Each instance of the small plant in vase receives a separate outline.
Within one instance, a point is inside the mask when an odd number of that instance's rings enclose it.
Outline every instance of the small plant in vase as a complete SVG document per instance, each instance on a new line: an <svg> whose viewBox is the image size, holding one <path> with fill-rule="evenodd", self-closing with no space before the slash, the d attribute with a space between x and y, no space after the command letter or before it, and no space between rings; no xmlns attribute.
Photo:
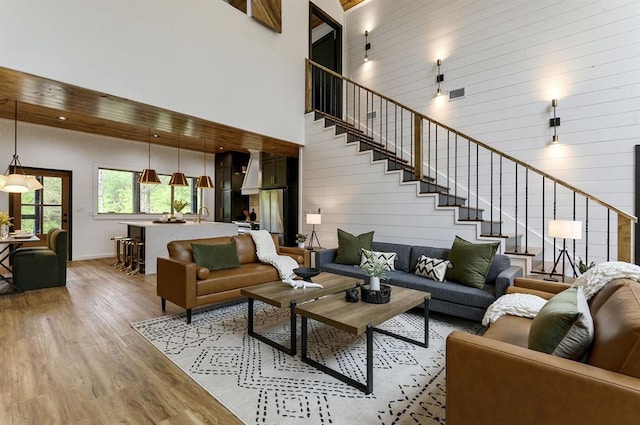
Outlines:
<svg viewBox="0 0 640 425"><path fill-rule="evenodd" d="M307 239L307 235L306 234L298 233L295 236L295 240L298 245L299 248L304 248L304 244Z"/></svg>
<svg viewBox="0 0 640 425"><path fill-rule="evenodd" d="M176 212L176 219L181 220L182 218L182 213L183 209L187 207L189 204L189 202L183 200L177 199L173 201L173 207Z"/></svg>
<svg viewBox="0 0 640 425"><path fill-rule="evenodd" d="M4 239L8 238L9 233L9 229L12 224L13 217L9 217L8 213L2 212L0 212L0 236L3 240Z"/></svg>
<svg viewBox="0 0 640 425"><path fill-rule="evenodd" d="M586 264L581 257L579 257L578 268L580 274L583 274L590 269L595 266L595 262L591 261L589 265Z"/></svg>
<svg viewBox="0 0 640 425"><path fill-rule="evenodd" d="M363 254L367 259L367 263L361 267L362 269L369 278L370 291L380 291L380 280L386 279L386 270L385 263L374 255L371 251L363 250Z"/></svg>

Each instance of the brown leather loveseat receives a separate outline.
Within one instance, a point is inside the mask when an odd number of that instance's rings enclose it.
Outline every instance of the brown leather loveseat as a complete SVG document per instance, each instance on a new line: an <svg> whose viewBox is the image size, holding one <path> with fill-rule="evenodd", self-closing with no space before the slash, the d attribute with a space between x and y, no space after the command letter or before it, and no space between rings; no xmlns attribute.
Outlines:
<svg viewBox="0 0 640 425"><path fill-rule="evenodd" d="M169 257L157 257L157 293L161 298L162 308L164 312L167 300L187 310L187 323L191 322L192 309L199 306L241 298L240 292L241 288L263 283L280 280L279 273L273 266L259 262L256 255L256 247L250 234L243 234L235 236L188 240L171 241L167 245ZM191 243L202 244L227 244L236 241L237 252L240 264L239 268L210 271L205 268L198 267L194 261ZM308 250L301 248L280 247L276 236L273 236L274 241L278 254L292 257L302 266L310 266L310 254Z"/></svg>
<svg viewBox="0 0 640 425"><path fill-rule="evenodd" d="M446 357L446 425L490 425L508 424L531 425L548 424L577 425L619 425L640 423L640 282L628 279L614 279L604 286L589 302L595 333L594 339L585 362L579 362L528 349L528 336L531 319L507 315L498 319L483 336L454 332L447 338ZM565 289L568 285L525 279L516 279L512 292L532 293L548 298Z"/></svg>

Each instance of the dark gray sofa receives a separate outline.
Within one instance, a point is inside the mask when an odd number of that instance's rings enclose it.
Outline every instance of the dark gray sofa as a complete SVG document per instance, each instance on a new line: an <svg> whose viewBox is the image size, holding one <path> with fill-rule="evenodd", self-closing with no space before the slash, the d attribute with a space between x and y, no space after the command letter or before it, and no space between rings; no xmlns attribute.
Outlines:
<svg viewBox="0 0 640 425"><path fill-rule="evenodd" d="M497 253L490 267L483 290L448 281L439 282L414 274L414 270L419 257L423 255L428 257L446 259L450 249L407 245L374 241L371 248L375 251L393 252L397 254L395 265L396 270L387 272L387 283L394 285L425 291L431 293L430 310L477 321L481 321L488 306L505 293L507 288L512 285L515 278L523 276L522 268L518 266L512 266L509 257ZM315 266L324 271L353 277L366 279L366 275L358 266L339 264L335 263L337 249L328 249L315 252Z"/></svg>

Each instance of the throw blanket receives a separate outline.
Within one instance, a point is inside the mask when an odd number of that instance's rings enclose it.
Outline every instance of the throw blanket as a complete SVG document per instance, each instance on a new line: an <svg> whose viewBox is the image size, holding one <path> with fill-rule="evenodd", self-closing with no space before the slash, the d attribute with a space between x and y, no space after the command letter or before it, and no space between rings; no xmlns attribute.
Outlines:
<svg viewBox="0 0 640 425"><path fill-rule="evenodd" d="M483 318L482 323L485 327L494 323L502 316L506 314L528 318L534 318L547 301L543 298L535 295L529 294L514 293L503 295L491 304L488 308Z"/></svg>
<svg viewBox="0 0 640 425"><path fill-rule="evenodd" d="M272 237L268 231L263 230L249 232L255 243L257 256L260 262L272 265L279 271L280 278L284 280L292 278L295 276L293 269L298 268L298 263L293 258L286 256L278 255Z"/></svg>
<svg viewBox="0 0 640 425"><path fill-rule="evenodd" d="M617 278L625 278L640 281L640 267L634 264L623 262L604 262L596 265L577 278L572 285L581 287L587 300L589 300L604 286L610 281Z"/></svg>

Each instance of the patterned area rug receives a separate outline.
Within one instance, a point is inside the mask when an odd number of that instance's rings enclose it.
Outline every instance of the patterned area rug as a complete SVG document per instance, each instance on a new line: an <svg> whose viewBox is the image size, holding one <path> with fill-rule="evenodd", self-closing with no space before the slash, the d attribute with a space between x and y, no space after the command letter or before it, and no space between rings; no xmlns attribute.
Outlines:
<svg viewBox="0 0 640 425"><path fill-rule="evenodd" d="M134 328L245 423L274 425L297 424L445 424L445 339L454 329L475 333L481 328L479 324L445 316L430 317L430 348L422 348L379 333L374 333L374 358L373 393L368 395L307 365L300 360L300 353L292 357L247 335L247 303L201 310L194 312L192 325L187 325L184 315L162 317L132 324ZM314 321L309 321L309 356L361 382L365 382L366 342L364 337L357 338ZM288 346L289 331L288 310L280 310L256 301L255 308L255 331ZM379 327L419 340L423 340L424 320L416 311L403 314L384 323Z"/></svg>

